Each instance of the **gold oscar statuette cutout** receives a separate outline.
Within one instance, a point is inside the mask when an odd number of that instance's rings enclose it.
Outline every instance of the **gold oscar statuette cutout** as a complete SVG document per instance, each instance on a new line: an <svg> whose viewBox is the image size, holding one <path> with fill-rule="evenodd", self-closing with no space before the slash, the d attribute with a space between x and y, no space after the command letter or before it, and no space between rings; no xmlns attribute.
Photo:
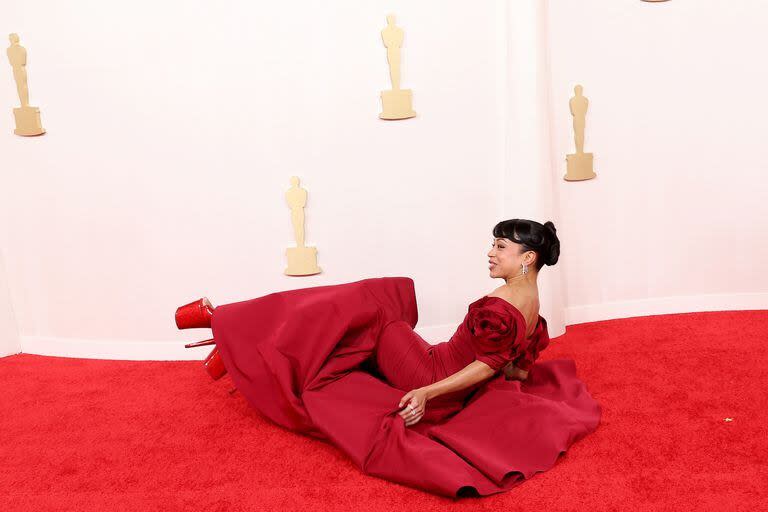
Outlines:
<svg viewBox="0 0 768 512"><path fill-rule="evenodd" d="M392 86L392 90L381 91L382 111L378 117L388 120L407 119L415 116L416 112L412 108L412 91L408 89L400 89L400 50L404 37L403 30L395 25L395 16L391 13L387 18L387 26L381 32L383 42L387 49L387 56Z"/></svg>
<svg viewBox="0 0 768 512"><path fill-rule="evenodd" d="M597 176L593 170L593 153L583 153L584 143L585 121L588 105L588 99L582 95L583 87L577 84L574 88L575 96L570 99L569 103L571 115L573 116L573 124L576 154L566 154L567 166L567 172L563 179L569 181L578 181L591 179Z"/></svg>
<svg viewBox="0 0 768 512"><path fill-rule="evenodd" d="M13 109L16 126L14 133L23 136L36 136L46 133L41 124L40 112L38 108L29 105L29 93L26 67L27 61L27 54L26 50L19 42L19 37L16 33L9 34L10 45L7 50L7 55L13 70L13 75L16 82L17 90L20 99L21 107Z"/></svg>
<svg viewBox="0 0 768 512"><path fill-rule="evenodd" d="M305 247L304 243L305 237L304 222L305 218L304 209L307 199L307 191L299 186L299 178L295 175L290 178L291 186L285 195L288 204L291 210L291 220L297 247L291 247L286 250L288 265L284 272L285 275L295 276L312 275L322 272L321 268L317 266L317 249L314 247Z"/></svg>

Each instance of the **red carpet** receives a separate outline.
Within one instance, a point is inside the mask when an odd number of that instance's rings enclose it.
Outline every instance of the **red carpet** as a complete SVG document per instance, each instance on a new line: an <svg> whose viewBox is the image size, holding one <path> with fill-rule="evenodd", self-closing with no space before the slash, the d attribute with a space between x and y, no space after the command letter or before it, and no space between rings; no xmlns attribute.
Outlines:
<svg viewBox="0 0 768 512"><path fill-rule="evenodd" d="M281 429L250 409L239 394L228 395L229 380L211 381L198 362L131 362L90 360L21 355L0 358L0 511L98 511L183 510L227 511L294 510L311 511L364 509L368 512L383 510L543 510L550 511L601 510L768 510L768 355L768 311L740 311L651 316L571 326L547 348L540 359L575 358L580 377L603 407L603 421L597 431L574 444L553 469L539 474L509 492L483 498L462 498L456 502L363 474L330 444Z"/></svg>

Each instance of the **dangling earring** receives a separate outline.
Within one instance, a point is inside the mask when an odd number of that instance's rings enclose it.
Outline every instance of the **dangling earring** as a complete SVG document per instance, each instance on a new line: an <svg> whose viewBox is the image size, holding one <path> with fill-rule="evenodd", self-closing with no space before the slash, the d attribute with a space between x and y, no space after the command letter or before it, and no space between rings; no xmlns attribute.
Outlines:
<svg viewBox="0 0 768 512"><path fill-rule="evenodd" d="M528 267L527 265L523 263L522 266L522 273L525 274L528 272Z"/></svg>

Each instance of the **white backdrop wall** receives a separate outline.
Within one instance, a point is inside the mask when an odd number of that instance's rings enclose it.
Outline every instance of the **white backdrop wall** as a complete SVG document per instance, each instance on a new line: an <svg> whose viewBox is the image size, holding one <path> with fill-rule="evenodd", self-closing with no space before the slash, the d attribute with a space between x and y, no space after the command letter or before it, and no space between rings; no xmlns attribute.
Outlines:
<svg viewBox="0 0 768 512"><path fill-rule="evenodd" d="M11 303L2 251L0 251L0 357L7 355L19 353L20 349L19 337L14 314L13 308Z"/></svg>
<svg viewBox="0 0 768 512"><path fill-rule="evenodd" d="M766 278L753 265L766 258L765 183L760 152L766 70L758 62L766 37L760 30L768 9L755 0L725 7L714 1L675 0L657 5L638 1L513 1L271 2L137 1L122 5L106 2L42 0L6 6L1 24L5 33L18 32L29 53L30 99L40 108L47 135L29 139L13 136L11 108L18 103L9 65L0 69L0 97L8 114L0 119L1 191L0 242L5 251L9 289L23 351L93 357L160 358L202 357L207 351L183 351L183 342L207 337L208 331L176 331L172 315L177 306L206 294L218 305L280 290L340 283L371 277L405 275L416 280L420 332L432 342L448 338L466 311L467 304L502 283L488 279L486 262L493 224L506 217L554 220L562 242L561 262L542 271L542 310L554 338L568 323L664 312L766 308ZM416 119L381 122L379 92L390 87L385 52L379 34L390 11L404 30L402 86L413 89ZM323 274L300 278L283 276L284 252L294 241L284 194L293 174L308 191L307 244L317 246ZM573 151L568 103L574 83L582 83L590 103L585 150L595 152L596 181L564 183L564 153Z"/></svg>
<svg viewBox="0 0 768 512"><path fill-rule="evenodd" d="M596 179L578 185L555 179L560 206L568 323L627 316L692 311L768 308L768 279L762 265L768 258L768 164L763 156L766 139L768 67L764 65L764 50L768 45L768 3L761 1L676 0L655 4L633 0L551 0L548 11L552 82L554 152L558 157L555 176L565 175L564 154L573 152L572 121L567 107L575 84L582 84L590 103L587 120L585 151L594 152Z"/></svg>
<svg viewBox="0 0 768 512"><path fill-rule="evenodd" d="M502 283L487 277L487 254L501 209L498 192L504 149L498 86L504 34L497 20L503 2L490 2L470 8L463 2L280 2L138 1L125 4L79 0L65 3L52 1L13 2L2 16L4 32L18 32L29 54L28 71L32 104L40 106L46 136L25 139L12 135L12 116L6 115L0 128L3 160L3 242L24 351L55 352L66 343L67 354L107 356L121 346L120 358L146 355L144 341L168 341L157 353L184 358L183 341L202 339L207 332L178 332L173 323L174 308L206 294L217 304L253 298L277 290L341 283L370 277L408 275L416 281L421 327L457 325L470 302ZM416 118L398 122L380 121L380 91L390 87L385 48L379 34L391 11L404 31L402 86L413 89ZM285 248L294 243L285 193L293 174L308 191L307 244L317 246L322 275L300 278L283 276ZM18 101L8 65L0 82L0 94L8 112Z"/></svg>

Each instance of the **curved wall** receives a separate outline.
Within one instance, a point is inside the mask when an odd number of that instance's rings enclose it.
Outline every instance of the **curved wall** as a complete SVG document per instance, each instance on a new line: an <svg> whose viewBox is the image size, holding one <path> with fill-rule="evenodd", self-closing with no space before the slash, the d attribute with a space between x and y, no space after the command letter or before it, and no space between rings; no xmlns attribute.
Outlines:
<svg viewBox="0 0 768 512"><path fill-rule="evenodd" d="M767 194L762 151L768 77L759 49L768 43L763 27L768 8L753 0L726 7L715 1L649 3L598 1L394 2L385 9L358 2L253 4L242 0L211 7L204 1L161 3L139 0L126 4L44 1L7 7L2 22L6 32L18 32L29 53L30 99L40 108L47 135L32 140L13 136L12 115L0 120L0 151L4 162L0 192L0 245L5 256L8 289L23 352L142 359L201 358L206 351L185 351L182 343L205 337L206 332L177 332L172 318L175 307L205 294L218 304L248 299L278 290L337 283L378 276L406 275L415 279L420 311L419 331L432 342L450 337L470 302L502 283L488 279L486 262L493 224L505 217L553 219L562 241L561 262L541 275L542 311L555 338L567 324L645 314L767 307L768 277L755 265L768 258ZM405 31L402 84L414 90L415 119L399 122L379 121L379 91L390 87L385 52L378 34L391 10ZM308 191L307 244L317 246L323 274L305 278L284 277L284 250L294 242L283 194L294 174ZM596 180L580 183L563 182L564 155L573 151L568 100L577 81L590 101L585 149L595 153ZM7 112L18 101L10 73L5 74L0 90Z"/></svg>

